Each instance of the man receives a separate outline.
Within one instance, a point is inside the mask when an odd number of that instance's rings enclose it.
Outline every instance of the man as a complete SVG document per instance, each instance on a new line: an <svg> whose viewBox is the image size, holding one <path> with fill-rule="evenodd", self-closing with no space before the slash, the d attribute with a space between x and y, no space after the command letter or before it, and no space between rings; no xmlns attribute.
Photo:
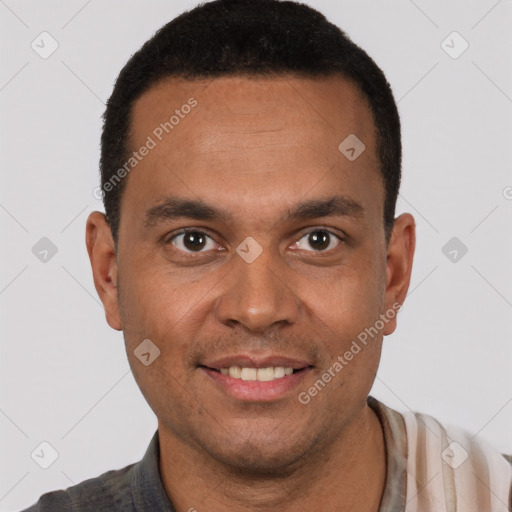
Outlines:
<svg viewBox="0 0 512 512"><path fill-rule="evenodd" d="M379 363L383 336L393 333L409 285L415 244L414 218L406 213L394 219L401 164L400 124L393 96L383 73L367 55L319 13L301 4L271 0L217 0L187 12L163 27L123 68L108 104L102 138L101 175L106 215L94 211L87 221L86 240L96 287L111 327L124 332L127 355L137 383L158 418L158 428L142 461L63 490L46 494L29 511L129 511L288 511L365 512L432 511L509 511L512 482L511 461L463 431L447 430L432 418L416 413L399 414L369 395Z"/></svg>

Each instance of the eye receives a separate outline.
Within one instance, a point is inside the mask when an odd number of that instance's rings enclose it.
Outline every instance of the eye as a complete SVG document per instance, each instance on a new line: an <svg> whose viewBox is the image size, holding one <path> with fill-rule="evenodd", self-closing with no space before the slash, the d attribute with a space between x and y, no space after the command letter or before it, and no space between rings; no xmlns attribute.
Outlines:
<svg viewBox="0 0 512 512"><path fill-rule="evenodd" d="M321 229L317 229L306 234L296 243L297 248L308 250L305 246L307 243L316 252L326 252L338 246L343 241L340 237L329 231Z"/></svg>
<svg viewBox="0 0 512 512"><path fill-rule="evenodd" d="M218 245L211 237L202 231L194 230L188 230L175 234L166 241L171 244L181 251L187 253L200 253L215 249ZM306 234L294 244L297 249L305 250L311 252L326 252L339 246L343 239L337 235L325 229L317 229ZM308 250L307 245L312 248Z"/></svg>
<svg viewBox="0 0 512 512"><path fill-rule="evenodd" d="M179 249L185 252L206 252L202 249L208 250L215 249L217 245L212 238L203 232L191 230L190 231L186 231L176 234L169 239L168 243L170 243Z"/></svg>

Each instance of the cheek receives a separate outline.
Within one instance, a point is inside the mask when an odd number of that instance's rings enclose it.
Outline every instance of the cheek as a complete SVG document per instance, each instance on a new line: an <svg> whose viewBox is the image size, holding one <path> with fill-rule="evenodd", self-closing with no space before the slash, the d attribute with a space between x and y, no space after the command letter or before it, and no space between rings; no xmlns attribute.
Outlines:
<svg viewBox="0 0 512 512"><path fill-rule="evenodd" d="M385 274L378 264L370 259L365 261L361 258L357 264L348 266L335 275L323 288L313 295L311 287L305 292L307 299L315 308L319 316L325 319L329 326L333 326L335 332L350 331L350 335L357 335L359 331L372 325L384 308L385 298Z"/></svg>
<svg viewBox="0 0 512 512"><path fill-rule="evenodd" d="M120 297L120 304L124 320L123 325L125 330L138 330L145 329L149 331L165 329L170 330L172 326L185 317L190 310L190 305L193 301L194 293L194 288L176 284L176 280L171 272L167 269L153 266L146 264L144 270L140 270L142 266L124 267L120 277L122 282Z"/></svg>
<svg viewBox="0 0 512 512"><path fill-rule="evenodd" d="M121 276L130 275L130 279L122 279L120 298L120 310L127 353L136 368L139 364L132 353L143 340L149 339L161 350L157 363L165 363L165 368L159 378L166 379L166 370L172 371L172 376L180 374L180 381L188 379L186 364L187 358L212 305L210 291L214 295L215 285L220 278L213 279L213 274L191 278L183 271L171 271L167 265L147 265L144 271L137 270L140 266L134 265L132 270L126 265Z"/></svg>
<svg viewBox="0 0 512 512"><path fill-rule="evenodd" d="M311 286L305 296L321 328L316 343L322 343L322 348L328 356L324 370L333 372L341 377L336 379L339 386L343 383L344 388L354 386L371 387L379 362L384 326L379 316L384 312L385 282L384 266L371 259L365 261L361 258L360 263L347 268L334 279L324 293L311 293ZM337 360L344 367L336 373L332 367Z"/></svg>
<svg viewBox="0 0 512 512"><path fill-rule="evenodd" d="M185 396L190 375L185 364L188 346L194 334L187 326L194 313L192 306L197 300L197 290L182 286L176 287L168 272L162 269L154 269L141 271L134 270L129 274L131 279L122 279L125 274L121 274L120 311L123 323L123 331L127 356L135 378L143 394L153 410L160 415L173 403L176 408L180 402L180 397ZM141 343L151 340L149 348ZM138 348L144 346L144 351Z"/></svg>

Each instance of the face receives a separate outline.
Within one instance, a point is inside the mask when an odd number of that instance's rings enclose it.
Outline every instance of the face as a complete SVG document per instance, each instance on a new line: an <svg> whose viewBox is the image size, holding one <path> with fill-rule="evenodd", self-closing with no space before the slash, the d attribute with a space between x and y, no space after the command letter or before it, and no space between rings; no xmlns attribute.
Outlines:
<svg viewBox="0 0 512 512"><path fill-rule="evenodd" d="M201 454L241 469L263 470L287 467L304 455L331 443L358 415L364 407L378 367L383 336L395 330L394 315L377 324L397 302L403 301L409 281L414 243L412 217L405 215L398 219L388 247L383 224L384 187L379 172L374 124L368 104L355 86L341 77L316 79L223 77L205 82L166 79L147 91L133 106L131 149L152 146L129 174L122 199L117 255L103 216L97 212L89 218L87 240L97 288L105 306L109 325L123 331L130 365L143 394L158 417L160 436L172 437ZM350 360L344 357L365 330L377 326L377 331ZM352 133L366 146L356 159L358 150L341 152L338 145ZM327 371L332 378L310 391ZM135 355L142 350L147 366ZM241 380L235 367L243 367Z"/></svg>

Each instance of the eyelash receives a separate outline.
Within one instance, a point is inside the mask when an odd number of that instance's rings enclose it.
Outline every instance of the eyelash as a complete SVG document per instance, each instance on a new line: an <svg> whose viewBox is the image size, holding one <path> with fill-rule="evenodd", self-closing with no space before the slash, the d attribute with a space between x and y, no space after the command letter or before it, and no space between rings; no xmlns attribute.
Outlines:
<svg viewBox="0 0 512 512"><path fill-rule="evenodd" d="M310 250L312 251L305 251L318 254L325 254L330 253L338 248L346 240L343 237L333 232L326 228L317 227L305 233L299 238L299 241L309 234L316 232L325 232L337 239L339 243L333 248L328 250L320 251ZM184 228L166 239L165 244L167 245L171 244L178 236L190 233L196 233L202 235L204 235L212 240L214 239L206 232L196 228ZM204 250L193 252L195 251L186 251L175 247L179 252L189 255L186 257L195 257L196 254L203 254L209 251L204 251Z"/></svg>

